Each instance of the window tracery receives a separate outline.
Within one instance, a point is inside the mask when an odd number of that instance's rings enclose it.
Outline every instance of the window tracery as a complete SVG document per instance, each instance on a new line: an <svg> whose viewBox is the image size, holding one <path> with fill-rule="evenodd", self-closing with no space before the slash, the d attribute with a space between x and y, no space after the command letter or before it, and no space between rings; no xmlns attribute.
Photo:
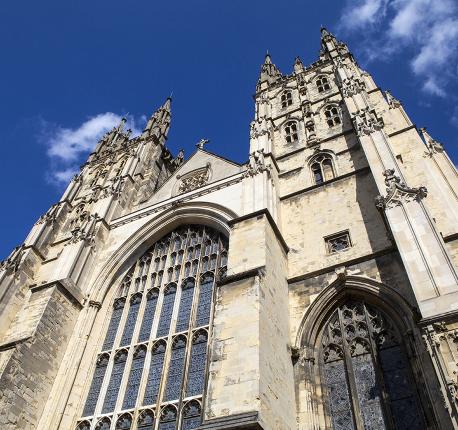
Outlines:
<svg viewBox="0 0 458 430"><path fill-rule="evenodd" d="M333 429L338 430L363 428L378 429L424 429L425 426L407 358L401 344L399 334L390 320L384 313L362 301L351 300L337 308L324 328L321 344L321 356L322 380L328 414Z"/></svg>
<svg viewBox="0 0 458 430"><path fill-rule="evenodd" d="M285 138L287 143L292 143L298 141L298 133L297 122L295 121L288 121L285 126L284 128L285 134Z"/></svg>
<svg viewBox="0 0 458 430"><path fill-rule="evenodd" d="M83 420L76 425L77 430L86 430L85 423L98 429L109 429L112 421L116 429L133 429L132 416L138 416L135 425L140 429L152 429L156 425L161 429L175 429L177 425L184 429L195 429L202 421L200 404L204 389L208 335L213 294L216 273L224 272L227 261L227 238L208 227L191 225L180 227L157 242L140 258L121 281L108 318L106 331L88 390L82 414ZM157 424L154 411L149 409L142 410L136 415L135 411L140 405L153 408L157 411ZM187 402L188 396L197 399L197 403Z"/></svg>
<svg viewBox="0 0 458 430"><path fill-rule="evenodd" d="M321 93L329 90L330 88L330 84L328 78L325 76L321 76L316 79L316 85L319 93Z"/></svg>
<svg viewBox="0 0 458 430"><path fill-rule="evenodd" d="M291 105L292 105L293 102L292 97L292 92L288 90L286 91L284 91L281 96L281 104L282 108L286 108Z"/></svg>
<svg viewBox="0 0 458 430"><path fill-rule="evenodd" d="M321 153L314 157L311 162L310 166L312 173L313 179L315 184L320 184L326 181L333 179L335 176L331 155L325 153Z"/></svg>
<svg viewBox="0 0 458 430"><path fill-rule="evenodd" d="M326 120L326 122L329 127L333 127L337 125L340 125L342 122L340 115L339 109L336 105L327 106L324 112Z"/></svg>

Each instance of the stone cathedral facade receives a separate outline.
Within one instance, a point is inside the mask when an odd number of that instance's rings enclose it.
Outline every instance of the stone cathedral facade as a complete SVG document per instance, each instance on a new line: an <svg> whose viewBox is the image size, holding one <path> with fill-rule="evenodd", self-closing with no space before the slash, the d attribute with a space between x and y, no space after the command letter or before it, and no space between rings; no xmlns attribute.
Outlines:
<svg viewBox="0 0 458 430"><path fill-rule="evenodd" d="M165 146L171 119L170 98L152 115L140 137L132 137L123 123L104 136L58 202L37 221L25 241L0 265L0 424L2 429L137 430L450 429L458 429L458 173L441 145L423 129L417 129L398 100L378 87L369 74L360 68L344 43L322 28L320 58L306 68L297 57L292 74L282 74L267 54L256 88L247 164L238 164L212 153L202 140L186 162L182 152L174 158Z"/></svg>

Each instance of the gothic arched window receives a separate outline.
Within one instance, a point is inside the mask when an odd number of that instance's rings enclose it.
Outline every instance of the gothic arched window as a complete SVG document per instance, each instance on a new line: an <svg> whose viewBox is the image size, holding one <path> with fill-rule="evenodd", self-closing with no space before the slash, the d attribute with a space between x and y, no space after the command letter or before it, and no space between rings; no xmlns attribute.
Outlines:
<svg viewBox="0 0 458 430"><path fill-rule="evenodd" d="M129 270L119 285L108 315L99 355L90 382L82 414L84 420L77 423L75 429L85 430L87 426L101 430L109 429L112 424L118 429L127 430L135 427L131 417L135 417L137 428L146 430L158 425L161 430L175 429L180 418L183 422L182 429L195 429L201 421L201 405L204 388L207 346L215 280L219 273L224 273L227 262L227 238L209 227L191 225L176 229L154 244ZM136 412L138 407L153 408ZM152 409L156 410L157 420Z"/></svg>
<svg viewBox="0 0 458 430"><path fill-rule="evenodd" d="M292 143L298 141L298 131L297 122L295 121L289 121L285 124L284 128L285 134L285 138L288 143Z"/></svg>
<svg viewBox="0 0 458 430"><path fill-rule="evenodd" d="M336 105L332 105L327 107L324 111L326 122L329 127L333 127L342 123L340 115L339 109Z"/></svg>
<svg viewBox="0 0 458 430"><path fill-rule="evenodd" d="M324 328L321 343L320 362L327 415L333 430L350 429L403 429L418 430L426 428L407 356L402 346L400 335L386 314L362 301L348 301L334 312Z"/></svg>
<svg viewBox="0 0 458 430"><path fill-rule="evenodd" d="M153 430L154 428L155 419L154 414L151 410L145 410L141 412L137 422L137 429L140 430Z"/></svg>
<svg viewBox="0 0 458 430"><path fill-rule="evenodd" d="M288 90L286 91L284 91L281 96L281 104L282 108L285 108L293 104L292 96L292 92Z"/></svg>
<svg viewBox="0 0 458 430"><path fill-rule="evenodd" d="M330 89L330 86L328 78L325 76L321 76L316 79L316 85L319 93L324 92Z"/></svg>
<svg viewBox="0 0 458 430"><path fill-rule="evenodd" d="M320 184L324 182L334 178L335 176L332 160L332 158L329 154L323 153L314 157L311 162L310 166L315 184Z"/></svg>

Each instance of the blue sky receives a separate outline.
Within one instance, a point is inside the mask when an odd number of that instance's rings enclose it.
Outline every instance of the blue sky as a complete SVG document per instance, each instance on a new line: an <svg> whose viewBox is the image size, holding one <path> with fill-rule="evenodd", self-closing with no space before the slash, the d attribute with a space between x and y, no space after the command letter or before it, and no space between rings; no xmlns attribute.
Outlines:
<svg viewBox="0 0 458 430"><path fill-rule="evenodd" d="M300 0L222 0L164 1L138 0L131 2L117 0L23 1L0 3L0 46L2 54L0 73L0 121L2 128L2 151L0 175L3 194L1 221L0 260L22 242L36 219L58 200L73 169L83 162L100 135L117 122L120 116L128 113L132 128L141 129L147 117L173 90L172 125L168 145L174 153L181 147L190 154L201 137L211 139L207 149L240 162L247 160L249 127L254 111L252 98L261 63L268 48L274 62L285 73L291 72L295 56L300 55L305 65L317 59L319 48L320 24L327 27L348 44L361 65L371 73L380 87L391 90L394 96L401 100L417 127L426 126L431 134L445 146L455 163L458 159L458 3L454 0L337 0L325 2Z"/></svg>

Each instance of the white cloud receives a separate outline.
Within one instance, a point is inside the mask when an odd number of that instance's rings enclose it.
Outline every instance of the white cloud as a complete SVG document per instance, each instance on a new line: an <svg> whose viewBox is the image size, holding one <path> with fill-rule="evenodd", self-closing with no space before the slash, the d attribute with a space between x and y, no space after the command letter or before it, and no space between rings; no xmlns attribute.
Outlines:
<svg viewBox="0 0 458 430"><path fill-rule="evenodd" d="M453 73L458 63L458 3L454 0L347 0L341 20L340 25L343 30L347 32L363 29L366 33L361 46L366 53L368 61L380 58L386 58L397 51L410 56L410 65L413 73L421 80L423 90L428 93L439 96L445 96L447 83L457 76ZM348 17L354 17L354 21L348 20Z"/></svg>
<svg viewBox="0 0 458 430"><path fill-rule="evenodd" d="M41 139L47 147L47 153L50 159L50 170L47 175L48 181L59 186L67 184L72 177L79 169L78 165L82 163L87 156L95 147L102 136L119 124L122 118L121 116L111 112L105 112L97 115L88 119L79 126L75 128L67 128L57 125L43 122ZM125 127L133 130L133 135L139 134L140 130L136 127L134 119L130 116Z"/></svg>
<svg viewBox="0 0 458 430"><path fill-rule="evenodd" d="M381 20L386 15L386 8L389 0L356 0L349 3L345 9L342 17L341 24L344 28L350 29L358 29L367 25L372 25Z"/></svg>

